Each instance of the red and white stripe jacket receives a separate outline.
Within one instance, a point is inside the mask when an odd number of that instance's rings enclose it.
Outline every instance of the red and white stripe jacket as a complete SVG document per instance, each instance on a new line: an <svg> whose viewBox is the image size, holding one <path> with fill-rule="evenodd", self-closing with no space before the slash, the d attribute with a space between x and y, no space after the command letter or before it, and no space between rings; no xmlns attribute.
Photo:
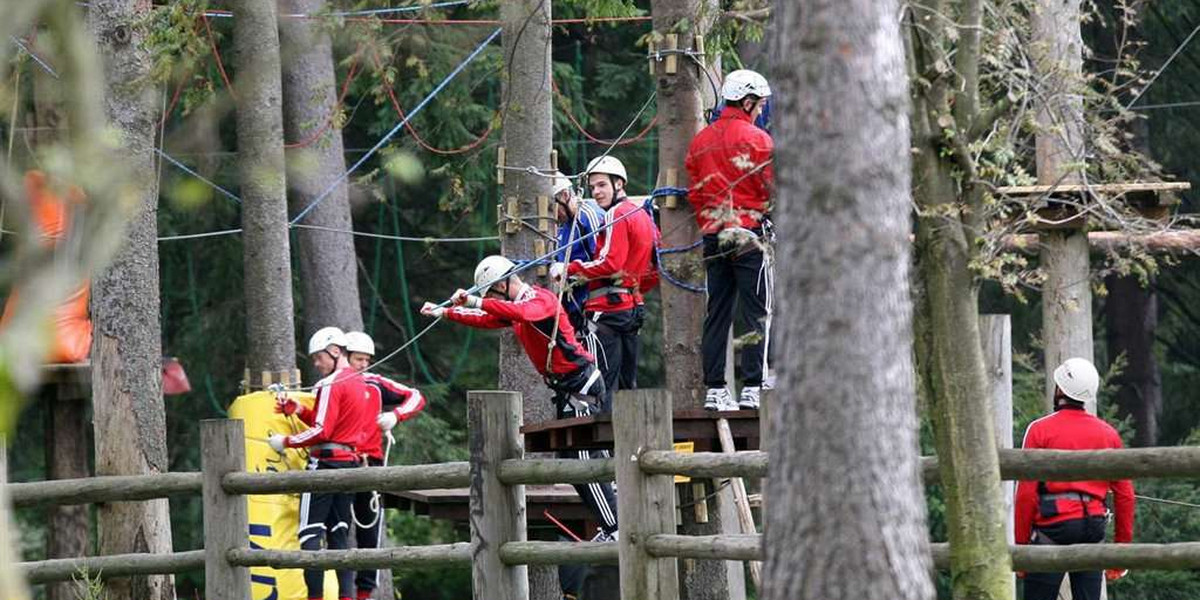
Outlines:
<svg viewBox="0 0 1200 600"><path fill-rule="evenodd" d="M419 390L406 386L386 377L373 373L364 373L363 376L368 394L368 404L374 407L376 414L384 407L390 407L397 417L397 422L402 422L416 416L425 406L426 402ZM383 459L382 433L373 420L367 442L360 450L370 458Z"/></svg>
<svg viewBox="0 0 1200 600"><path fill-rule="evenodd" d="M369 427L377 430L375 420L379 408L372 409L367 399L368 393L362 375L348 365L321 380L315 385L316 399L313 409L300 411L296 414L310 429L285 437L285 446L290 447L309 447L327 443L339 444L348 448L334 448L322 453L318 458L329 460L358 460L360 451L366 443Z"/></svg>
<svg viewBox="0 0 1200 600"><path fill-rule="evenodd" d="M654 270L653 257L658 232L651 216L639 206L623 196L606 212L605 229L598 235L597 246L599 250L597 258L589 262L573 261L567 266L567 275L581 277L588 280L589 296L594 293L597 297L590 297L585 304L585 310L595 312L614 312L632 309L638 302L638 297L642 290L642 279ZM607 288L616 290L613 294L601 293Z"/></svg>
<svg viewBox="0 0 1200 600"><path fill-rule="evenodd" d="M481 310L455 306L443 314L449 320L479 328L502 328L511 326L536 370L543 375L566 375L594 362L594 358L577 341L574 330L556 295L545 288L526 284L515 300L510 302L491 298L483 299ZM551 363L547 372L547 358L549 354ZM554 334L553 351L551 348L551 334ZM557 315L557 333L554 329Z"/></svg>

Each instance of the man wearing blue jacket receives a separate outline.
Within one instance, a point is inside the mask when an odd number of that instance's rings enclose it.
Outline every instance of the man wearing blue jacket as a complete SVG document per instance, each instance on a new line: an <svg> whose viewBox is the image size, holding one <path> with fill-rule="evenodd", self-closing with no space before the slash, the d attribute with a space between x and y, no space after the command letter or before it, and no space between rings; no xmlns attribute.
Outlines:
<svg viewBox="0 0 1200 600"><path fill-rule="evenodd" d="M557 173L553 185L553 195L558 226L557 233L557 246L560 250L554 259L558 262L566 264L574 260L586 262L596 259L596 237L586 237L604 224L604 212L594 200L580 198L570 180L561 173ZM568 313L568 318L577 331L587 332L583 310L588 294L587 285L578 285L563 299L564 307Z"/></svg>

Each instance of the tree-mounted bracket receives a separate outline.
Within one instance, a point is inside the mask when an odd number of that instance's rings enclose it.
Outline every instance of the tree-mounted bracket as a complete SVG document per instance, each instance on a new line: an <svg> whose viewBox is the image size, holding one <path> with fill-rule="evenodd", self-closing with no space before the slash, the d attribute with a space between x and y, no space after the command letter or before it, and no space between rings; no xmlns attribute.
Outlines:
<svg viewBox="0 0 1200 600"><path fill-rule="evenodd" d="M674 188L678 187L678 169L673 167L668 167L665 171L664 177L665 181L665 187L670 188ZM668 209L675 209L679 207L678 196L673 194L664 196L663 206Z"/></svg>
<svg viewBox="0 0 1200 600"><path fill-rule="evenodd" d="M1029 227L1035 231L1081 229L1088 225L1087 215L1089 206L1094 206L1104 200L1118 199L1145 218L1158 221L1165 221L1170 217L1171 209L1179 204L1177 193L1191 189L1191 184L1187 182L1132 182L1128 183L1036 185L1026 186L1003 186L994 189L994 196L1018 200L1029 207L1036 217L1036 222Z"/></svg>
<svg viewBox="0 0 1200 600"><path fill-rule="evenodd" d="M496 179L497 185L505 185L505 174L504 174L506 163L505 159L506 157L506 152L505 147L501 146L497 148Z"/></svg>
<svg viewBox="0 0 1200 600"><path fill-rule="evenodd" d="M241 384L243 393L266 390L273 384L282 384L287 390L294 390L299 388L301 384L301 374L299 369L294 369L282 371L264 371L254 375L247 367L244 371L244 378Z"/></svg>
<svg viewBox="0 0 1200 600"><path fill-rule="evenodd" d="M679 49L679 34L675 33L663 34L661 46L654 38L648 42L648 54L647 52L649 74L653 77L657 76L657 63L664 62L664 74L669 75L675 75L678 71L678 57L681 55L693 58L698 69L702 68L705 56L704 39L702 35L694 35L692 47L684 49Z"/></svg>

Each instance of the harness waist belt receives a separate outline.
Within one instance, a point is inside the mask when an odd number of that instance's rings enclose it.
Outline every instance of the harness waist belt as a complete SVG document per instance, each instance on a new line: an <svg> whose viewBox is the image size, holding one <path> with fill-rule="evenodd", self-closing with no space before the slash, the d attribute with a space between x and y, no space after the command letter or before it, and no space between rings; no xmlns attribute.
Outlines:
<svg viewBox="0 0 1200 600"><path fill-rule="evenodd" d="M1098 499L1089 494L1080 492L1064 492L1060 493L1053 493L1041 494L1040 498L1044 500L1073 500L1085 503Z"/></svg>
<svg viewBox="0 0 1200 600"><path fill-rule="evenodd" d="M606 286L589 291L588 296L588 300L596 299L609 294L628 294L632 295L635 291L631 288L627 288L619 286Z"/></svg>
<svg viewBox="0 0 1200 600"><path fill-rule="evenodd" d="M356 449L352 446L334 442L328 442L319 444L313 446L314 449L321 450L343 450L348 452L355 453Z"/></svg>

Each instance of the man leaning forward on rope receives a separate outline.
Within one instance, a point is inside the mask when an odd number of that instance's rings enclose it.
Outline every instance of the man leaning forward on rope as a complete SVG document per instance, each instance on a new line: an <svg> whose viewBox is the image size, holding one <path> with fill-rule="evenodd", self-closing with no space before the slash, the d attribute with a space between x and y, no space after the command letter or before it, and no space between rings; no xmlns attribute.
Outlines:
<svg viewBox="0 0 1200 600"><path fill-rule="evenodd" d="M460 288L451 298L453 307L447 309L427 302L420 311L423 315L446 319L477 328L495 329L511 327L536 370L542 375L547 386L553 391L558 418L585 416L591 414L604 396L605 384L592 356L577 340L575 331L556 295L548 289L525 283L513 272L516 265L503 256L492 255L479 262L473 278L482 296L470 295ZM581 498L602 525L602 537L617 536L617 506L611 483L594 483L574 486ZM560 452L559 457L585 459L609 457L608 451L580 451Z"/></svg>
<svg viewBox="0 0 1200 600"><path fill-rule="evenodd" d="M374 422L367 424L367 438L360 450L365 457L368 466L386 466L388 452L394 442L391 431L397 423L414 417L425 407L425 399L419 391L376 373L366 372L375 355L375 343L367 333L355 331L346 333L348 359L351 367L362 374L367 393L366 402L373 414L377 414ZM380 547L384 522L381 495L374 490L354 493L353 511L357 549L371 549ZM378 586L378 570L359 570L355 578L358 600L368 600ZM385 451L383 439L386 433L388 445Z"/></svg>
<svg viewBox="0 0 1200 600"><path fill-rule="evenodd" d="M1105 499L1111 490L1115 501L1115 543L1131 543L1133 534L1135 503L1133 483L1126 479L1113 481L1019 481L1015 500L1015 540L1017 544L1060 545L1100 543L1104 541L1108 513ZM1025 449L1089 450L1118 449L1124 446L1117 431L1106 422L1087 412L1086 405L1096 401L1100 378L1092 362L1081 358L1071 358L1058 367L1052 375L1056 384L1054 393L1055 413L1030 423L1021 446ZM1029 600L1053 600L1057 598L1064 573L1029 573L1024 575L1024 599ZM1076 600L1099 600L1101 592L1102 574L1099 570L1070 572L1072 598ZM1125 576L1126 570L1108 570L1107 576L1111 581Z"/></svg>
<svg viewBox="0 0 1200 600"><path fill-rule="evenodd" d="M281 453L287 448L309 448L309 470L320 470L353 468L362 465L361 452L378 411L368 405L366 388L362 376L348 364L345 334L335 326L319 329L310 339L308 351L315 368L324 377L313 387L317 397L313 409L306 410L295 400L284 398L278 400L276 411L290 416L294 414L310 427L303 432L287 436L272 434L268 441L271 447ZM308 492L301 495L299 539L301 549L311 551L320 550L324 541L326 549L347 549L349 529L352 518L353 493ZM324 569L305 569L304 577L310 600L323 598ZM354 570L337 570L339 600L354 600Z"/></svg>
<svg viewBox="0 0 1200 600"><path fill-rule="evenodd" d="M706 392L705 409L713 410L757 409L767 368L773 274L769 253L764 252L772 237L768 215L774 176L770 164L773 147L771 136L753 124L772 93L765 77L751 70L738 70L727 75L721 92L727 104L716 121L699 132L691 141L685 163L692 184L688 196L703 238L703 253L706 271L707 307L702 339L702 359ZM736 301L743 326L754 334L754 339L743 346L741 363L743 386L737 403L730 397L725 376L727 344Z"/></svg>

